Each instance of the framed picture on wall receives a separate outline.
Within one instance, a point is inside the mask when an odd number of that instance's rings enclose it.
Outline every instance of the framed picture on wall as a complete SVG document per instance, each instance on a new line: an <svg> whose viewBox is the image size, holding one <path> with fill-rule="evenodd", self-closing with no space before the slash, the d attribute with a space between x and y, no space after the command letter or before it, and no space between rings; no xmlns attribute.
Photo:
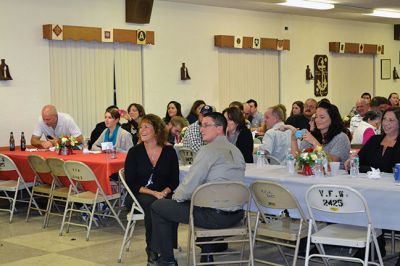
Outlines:
<svg viewBox="0 0 400 266"><path fill-rule="evenodd" d="M381 79L390 79L391 77L391 60L389 59L381 59Z"/></svg>

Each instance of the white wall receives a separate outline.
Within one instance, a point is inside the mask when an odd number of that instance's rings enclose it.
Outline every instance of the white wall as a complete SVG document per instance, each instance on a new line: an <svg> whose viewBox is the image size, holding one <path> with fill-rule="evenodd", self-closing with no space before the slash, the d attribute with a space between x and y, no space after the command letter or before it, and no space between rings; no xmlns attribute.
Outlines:
<svg viewBox="0 0 400 266"><path fill-rule="evenodd" d="M218 105L218 49L214 47L213 36L217 34L287 38L291 39L291 51L281 53L281 102L289 107L292 101L313 97L313 84L305 81L305 66L313 64L314 54L327 54L330 60L335 60L328 52L328 41L335 41L385 44L385 55L377 57L375 61L376 75L375 79L377 95L387 96L392 91L398 91L400 82L391 80L380 80L380 58L390 58L393 66L399 67L399 58L400 42L393 41L393 26L391 25L307 17L182 4L155 0L150 24L146 25L125 24L124 0L71 0L67 1L61 0L0 0L1 11L0 22L2 26L0 41L0 58L5 58L9 65L14 81L0 82L0 108L2 115L0 146L8 145L9 131L15 131L18 137L21 130L30 136L39 115L41 107L50 101L49 60L48 41L42 39L42 25L52 23L100 27L136 29L140 28L155 31L156 46L144 47L144 102L146 110L163 116L168 100L176 100L181 102L186 113L194 99L201 98L213 105ZM335 96L332 92L335 88L330 87L329 98L347 111L348 100L345 95ZM187 64L192 80L184 82L180 81L179 71L182 61ZM335 79L334 73L329 73L329 80ZM348 71L352 71L351 61L348 62ZM283 30L285 26L289 27L288 31ZM248 99L237 99L244 101Z"/></svg>

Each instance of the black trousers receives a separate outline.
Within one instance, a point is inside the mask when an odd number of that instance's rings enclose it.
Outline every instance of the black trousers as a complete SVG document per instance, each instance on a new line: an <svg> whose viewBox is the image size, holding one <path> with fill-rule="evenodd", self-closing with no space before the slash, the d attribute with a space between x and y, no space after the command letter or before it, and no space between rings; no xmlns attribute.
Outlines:
<svg viewBox="0 0 400 266"><path fill-rule="evenodd" d="M153 227L153 235L151 243L151 249L159 253L162 259L168 260L174 257L173 252L174 243L173 241L177 239L177 231L174 231L178 223L188 224L190 211L190 202L179 202L169 199L164 199L153 202L151 208ZM219 229L231 227L239 223L243 218L244 211L239 211L231 213L224 212L220 212L214 209L206 208L201 208L195 207L194 212L194 224L196 226L208 229Z"/></svg>

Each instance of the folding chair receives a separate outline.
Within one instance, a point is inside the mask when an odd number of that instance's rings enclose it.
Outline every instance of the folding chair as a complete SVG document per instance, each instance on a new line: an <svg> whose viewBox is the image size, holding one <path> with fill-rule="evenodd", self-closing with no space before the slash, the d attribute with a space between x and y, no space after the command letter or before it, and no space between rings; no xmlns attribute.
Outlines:
<svg viewBox="0 0 400 266"><path fill-rule="evenodd" d="M306 201L310 217L306 253L305 265L309 265L310 258L319 257L325 259L331 259L357 262L365 265L371 264L383 266L383 263L377 240L377 233L372 223L370 214L367 203L363 196L356 190L348 186L328 185L317 184L309 188L306 194ZM319 229L316 224L315 214L324 214L324 213L344 215L350 220L352 215L365 218L365 223L359 226L344 224L331 224ZM342 256L327 255L324 250L323 244L360 248L365 248L365 255L364 260L357 258ZM368 261L370 252L369 248L372 241L378 257L379 263ZM310 255L310 243L314 243L319 250L320 254L314 254Z"/></svg>
<svg viewBox="0 0 400 266"><path fill-rule="evenodd" d="M133 232L135 227L136 221L140 220L144 220L144 211L126 183L125 178L124 169L120 169L119 174L119 179L122 184L123 188L124 189L125 189L127 193L133 200L132 206L129 213L127 215L127 224L125 230L124 236L120 250L118 260L119 264L122 260L122 256L124 250L129 251L129 250L131 243Z"/></svg>
<svg viewBox="0 0 400 266"><path fill-rule="evenodd" d="M53 206L55 202L61 202L65 206L68 195L69 187L71 183L70 182L64 170L64 160L57 158L50 158L52 157L46 159L46 162L51 171L52 176L54 179L56 185L51 191L49 202L48 209L46 213L44 225L43 226L44 228L48 226L50 215L63 216L63 211L61 214L59 213L52 212Z"/></svg>
<svg viewBox="0 0 400 266"><path fill-rule="evenodd" d="M60 230L60 236L62 235L65 223L67 226L67 234L69 231L69 226L73 225L87 228L86 239L88 242L91 226L94 218L96 206L97 203L102 203L106 204L111 212L111 214L98 213L100 216L107 217L111 217L117 220L122 229L125 230L125 228L114 209L113 205L109 202L114 200L117 201L120 197L120 193L115 193L111 195L106 195L92 170L84 163L75 161L66 161L64 164L64 169L71 182L68 193L66 205ZM80 223L71 222L72 212L77 213L86 213L89 217L88 222L84 224ZM96 192L86 190L84 184L86 182L93 182L97 186ZM74 208L74 204L84 204L84 209L80 209ZM92 205L92 210L86 207ZM67 216L69 214L68 221L65 221Z"/></svg>
<svg viewBox="0 0 400 266"><path fill-rule="evenodd" d="M30 189L28 188L33 186L33 183L26 183L23 178L19 170L13 160L6 155L0 153L0 192L4 192L4 196L0 196L1 199L5 199L9 201L10 205L9 209L0 208L0 211L5 211L10 213L10 224L12 221L13 215L16 210L15 206L17 201L22 202L29 203L25 200L17 200L18 192L25 190L28 194L31 199L32 195ZM35 200L33 200L33 204L38 208L38 206ZM15 194L12 196L9 195L10 192Z"/></svg>
<svg viewBox="0 0 400 266"><path fill-rule="evenodd" d="M183 165L191 165L193 162L195 155L195 154L191 149L183 147L179 151L179 156Z"/></svg>
<svg viewBox="0 0 400 266"><path fill-rule="evenodd" d="M51 171L47 164L45 159L41 156L31 154L27 158L30 166L35 175L33 184L32 189L32 194L29 203L26 218L27 223L28 221L31 209L43 212L45 213L45 218L43 222L43 229L45 226L46 218L49 207L51 190L55 188L55 183L54 179L51 175ZM31 207L32 201L35 197L46 198L46 209L41 208Z"/></svg>
<svg viewBox="0 0 400 266"><path fill-rule="evenodd" d="M254 232L253 242L258 241L275 245L287 265L289 265L289 263L281 247L281 246L294 248L293 260L292 265L295 266L297 261L300 242L301 239L307 237L307 223L303 212L296 198L291 192L281 185L277 183L266 181L257 181L251 184L250 189L258 210ZM270 217L266 215L267 210L266 208L282 210L282 215L279 217ZM297 212L301 218L298 219L292 218L285 214L286 210ZM254 260L261 263L273 265L282 265L265 260L255 258Z"/></svg>
<svg viewBox="0 0 400 266"><path fill-rule="evenodd" d="M217 183L207 183L200 186L195 190L191 198L188 235L188 250L187 265L189 265L191 250L193 254L193 266L199 265L216 264L236 264L247 263L254 266L253 255L251 226L249 216L249 207L251 200L251 194L249 190L243 183L237 182L219 182ZM205 229L194 226L194 213L193 211L195 207L204 207L218 209L237 207L243 208L245 212L245 216L243 221L235 227L220 229ZM220 262L196 263L196 244L215 244L217 243L242 243L241 254L240 259ZM249 256L247 260L243 259L244 246L247 242L249 246ZM238 252L219 252L217 253L206 253L210 255L220 255ZM196 238L217 238L213 240L201 241ZM228 239L230 237L242 237L238 239ZM221 237L229 237L222 240Z"/></svg>
<svg viewBox="0 0 400 266"><path fill-rule="evenodd" d="M268 155L265 155L270 165L280 165L281 163L277 158L271 155L267 154Z"/></svg>

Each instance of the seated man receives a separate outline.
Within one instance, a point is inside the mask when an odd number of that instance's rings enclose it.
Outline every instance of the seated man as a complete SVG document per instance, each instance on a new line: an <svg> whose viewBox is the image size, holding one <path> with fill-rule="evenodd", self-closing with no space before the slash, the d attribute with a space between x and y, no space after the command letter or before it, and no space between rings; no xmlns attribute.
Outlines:
<svg viewBox="0 0 400 266"><path fill-rule="evenodd" d="M227 125L227 121L221 113L213 112L206 114L202 121L201 130L204 141L209 143L202 147L196 156L194 162L185 178L175 191L172 199L164 199L156 201L152 204L152 220L153 228L152 249L158 252L160 256L156 265L163 266L177 265L173 253L174 239L176 239L173 228L178 223L189 223L189 215L190 201L192 194L197 187L205 183L218 182L244 181L245 161L239 149L228 141L225 135ZM198 208L196 211L195 223L199 226L205 228L225 228L230 227L238 223L242 220L244 212L241 210L219 210L208 208ZM209 262L213 261L212 256L202 256L201 262ZM205 252L210 245L203 245L202 249Z"/></svg>
<svg viewBox="0 0 400 266"><path fill-rule="evenodd" d="M203 106L199 113L198 120L190 125L189 126L184 137L183 138L182 143L183 141L183 146L190 149L194 152L197 153L200 149L201 147L205 145L200 130L200 126L204 116L205 115L209 113L213 112L213 108L208 105L204 105L206 106Z"/></svg>
<svg viewBox="0 0 400 266"><path fill-rule="evenodd" d="M83 141L83 137L79 128L73 119L69 114L57 112L55 105L47 105L42 108L42 114L36 127L33 132L31 139L31 145L36 147L48 149L48 148L53 147L57 144L59 138L64 135L69 135L74 137L79 144ZM40 140L43 135L45 136L46 140Z"/></svg>
<svg viewBox="0 0 400 266"><path fill-rule="evenodd" d="M261 149L265 151L269 154L277 158L280 162L284 161L289 148L291 147L291 135L290 131L282 131L278 129L284 125L284 113L282 109L279 105L277 105L267 109L264 116L267 129L262 141Z"/></svg>
<svg viewBox="0 0 400 266"><path fill-rule="evenodd" d="M173 145L176 143L180 143L181 139L180 135L183 128L188 126L188 121L184 118L179 116L175 116L171 118L171 119L166 125L166 130L168 133L168 142Z"/></svg>

